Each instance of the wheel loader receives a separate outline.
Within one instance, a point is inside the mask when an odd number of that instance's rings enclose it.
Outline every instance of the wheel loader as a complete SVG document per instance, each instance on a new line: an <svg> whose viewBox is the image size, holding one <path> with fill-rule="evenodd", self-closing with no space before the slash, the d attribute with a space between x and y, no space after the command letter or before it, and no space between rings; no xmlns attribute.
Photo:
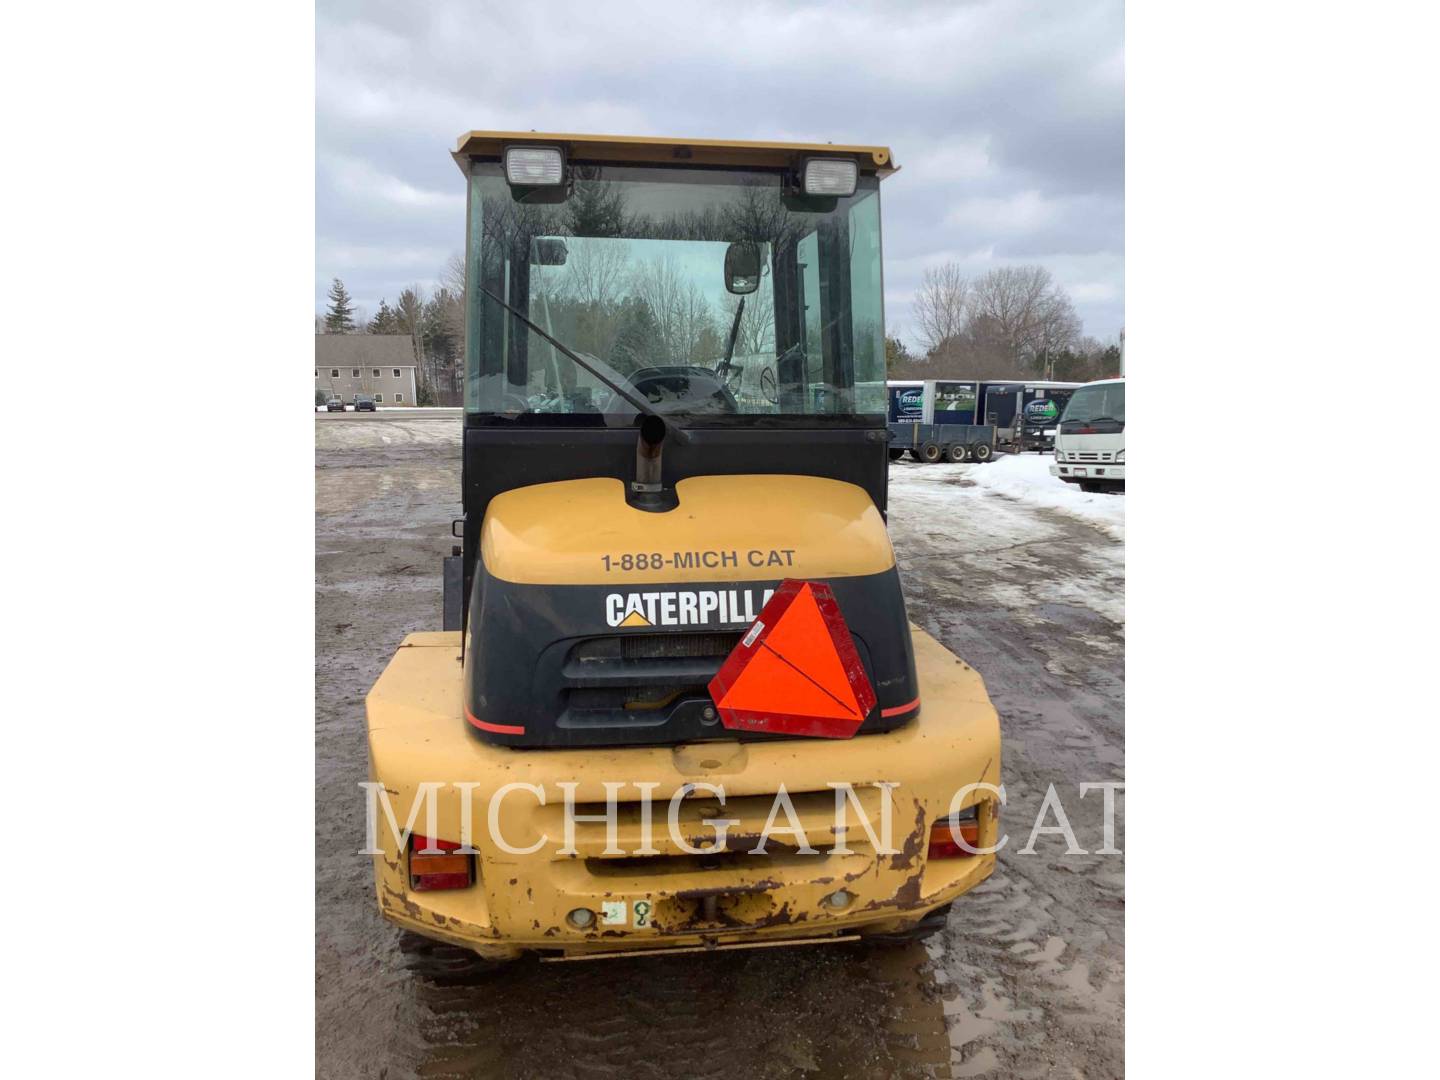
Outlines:
<svg viewBox="0 0 1440 1080"><path fill-rule="evenodd" d="M694 951L906 939L944 927L950 904L993 873L1002 799L999 721L978 673L909 621L885 520L888 475L880 183L898 169L886 147L478 131L462 135L452 156L466 179L467 212L461 541L444 561L443 628L407 636L366 698L370 777L365 788L378 902L417 969L439 979L531 954L549 962Z"/></svg>

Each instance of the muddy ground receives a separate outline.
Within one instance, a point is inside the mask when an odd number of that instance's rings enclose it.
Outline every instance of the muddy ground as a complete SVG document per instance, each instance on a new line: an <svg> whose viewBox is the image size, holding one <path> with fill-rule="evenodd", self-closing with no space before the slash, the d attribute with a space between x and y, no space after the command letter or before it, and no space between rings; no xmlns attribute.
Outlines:
<svg viewBox="0 0 1440 1080"><path fill-rule="evenodd" d="M1054 784L1082 848L1101 848L1102 792L1079 799L1079 783L1123 780L1123 547L1085 521L985 492L966 480L974 465L892 465L890 525L912 618L981 671L1003 722L1007 844L994 877L956 904L945 932L923 945L888 951L832 946L572 964L515 966L479 985L442 991L405 974L392 930L376 912L369 859L355 854L363 841L363 696L405 633L441 625L440 560L450 550L449 522L459 515L458 421L343 415L316 420L316 912L317 1074L323 1077L880 1077L1109 1077L1123 1074L1124 877L1122 855L1066 855L1063 837L1041 835L1031 855L1021 855L1048 785ZM1118 798L1116 846L1124 850L1123 792Z"/></svg>

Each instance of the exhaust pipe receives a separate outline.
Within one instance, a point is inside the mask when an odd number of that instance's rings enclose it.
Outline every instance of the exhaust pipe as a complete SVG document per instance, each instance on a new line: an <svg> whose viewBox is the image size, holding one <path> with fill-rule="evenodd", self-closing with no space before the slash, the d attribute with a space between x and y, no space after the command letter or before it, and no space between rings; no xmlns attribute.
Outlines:
<svg viewBox="0 0 1440 1080"><path fill-rule="evenodd" d="M675 493L664 489L662 479L662 450L668 427L660 417L652 414L644 416L640 423L636 447L635 476L629 487L627 502L636 508L654 512L665 512L679 504Z"/></svg>
<svg viewBox="0 0 1440 1080"><path fill-rule="evenodd" d="M662 490L661 468L663 443L666 433L666 425L658 416L645 415L640 425L636 449L635 478L631 486L633 492L640 493L656 493Z"/></svg>

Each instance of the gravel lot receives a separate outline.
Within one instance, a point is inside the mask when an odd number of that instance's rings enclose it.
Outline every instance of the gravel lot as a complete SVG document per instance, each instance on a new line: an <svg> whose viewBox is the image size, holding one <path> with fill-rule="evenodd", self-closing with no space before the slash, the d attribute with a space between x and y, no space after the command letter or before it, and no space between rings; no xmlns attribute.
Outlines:
<svg viewBox="0 0 1440 1080"><path fill-rule="evenodd" d="M376 913L369 860L356 854L364 835L363 697L405 632L440 627L440 567L451 545L449 522L459 515L459 421L448 417L318 415L316 422L316 925L317 1073L324 1077L488 1076L583 1077L1106 1077L1123 1075L1124 856L1101 855L1102 793L1079 797L1081 782L1124 781L1123 515L1104 507L1104 521L1016 496L1013 485L975 484L976 470L1035 466L1002 458L988 466L892 464L889 521L912 619L981 671L1003 721L1007 844L994 877L956 904L946 931L925 945L887 952L836 946L570 964L514 966L480 985L441 991L404 973L392 930ZM1041 835L1032 854L1021 854L1048 787L1053 784L1085 855L1066 855L1062 836ZM1116 846L1124 850L1123 792L1117 797Z"/></svg>

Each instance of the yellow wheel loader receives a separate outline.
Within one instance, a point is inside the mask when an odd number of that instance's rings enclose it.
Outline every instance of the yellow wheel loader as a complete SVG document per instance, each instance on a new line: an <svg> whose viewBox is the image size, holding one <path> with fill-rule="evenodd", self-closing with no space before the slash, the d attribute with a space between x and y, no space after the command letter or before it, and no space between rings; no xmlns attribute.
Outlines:
<svg viewBox="0 0 1440 1080"><path fill-rule="evenodd" d="M950 904L993 872L1001 794L999 722L978 673L909 622L885 521L888 466L879 182L897 168L884 147L470 131L452 154L468 184L462 542L444 562L444 629L408 635L366 699L371 776L365 787L379 905L418 969L439 978L529 953L550 960L918 937L943 926Z"/></svg>

